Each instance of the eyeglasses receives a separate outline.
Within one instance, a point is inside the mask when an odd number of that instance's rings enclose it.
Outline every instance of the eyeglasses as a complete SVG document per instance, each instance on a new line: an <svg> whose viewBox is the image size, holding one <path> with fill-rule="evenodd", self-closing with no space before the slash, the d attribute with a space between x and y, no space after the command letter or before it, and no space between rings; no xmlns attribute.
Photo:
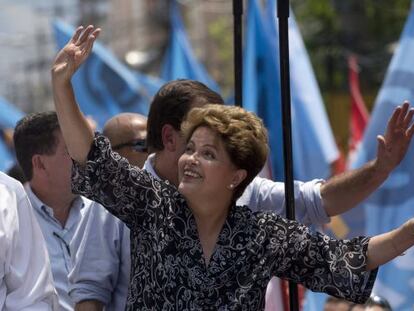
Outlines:
<svg viewBox="0 0 414 311"><path fill-rule="evenodd" d="M144 139L137 139L129 142L116 145L111 148L114 150L118 150L124 147L132 147L134 151L141 152L147 152L148 148L147 150L146 140Z"/></svg>

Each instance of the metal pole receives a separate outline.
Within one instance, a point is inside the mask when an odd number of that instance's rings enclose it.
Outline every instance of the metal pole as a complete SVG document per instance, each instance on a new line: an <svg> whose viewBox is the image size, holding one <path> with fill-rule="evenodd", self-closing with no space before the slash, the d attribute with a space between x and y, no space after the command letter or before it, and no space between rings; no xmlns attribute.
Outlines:
<svg viewBox="0 0 414 311"><path fill-rule="evenodd" d="M283 135L284 170L285 180L285 196L287 219L295 219L293 172L292 141L291 110L290 82L289 63L289 44L288 29L289 7L289 0L278 0L277 12L279 27L280 70L281 84L282 115ZM291 281L289 283L289 293L290 311L299 311L298 294L297 284Z"/></svg>
<svg viewBox="0 0 414 311"><path fill-rule="evenodd" d="M243 5L243 0L233 0L234 29L234 71L235 77L234 75L235 87L235 104L238 106L243 107L242 88L243 69L242 54L242 27Z"/></svg>

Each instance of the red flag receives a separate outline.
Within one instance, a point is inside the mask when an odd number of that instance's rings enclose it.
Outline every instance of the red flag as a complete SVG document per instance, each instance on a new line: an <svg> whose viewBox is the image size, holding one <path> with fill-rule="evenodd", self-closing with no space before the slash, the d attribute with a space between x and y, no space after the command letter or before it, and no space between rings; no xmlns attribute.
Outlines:
<svg viewBox="0 0 414 311"><path fill-rule="evenodd" d="M338 145L339 156L338 157L331 165L331 172L332 176L337 175L346 171L347 167L347 161L343 151L341 147Z"/></svg>
<svg viewBox="0 0 414 311"><path fill-rule="evenodd" d="M349 82L351 97L351 105L350 128L349 153L349 160L357 146L362 139L364 131L369 119L369 114L367 110L363 99L360 91L359 82L359 70L357 62L357 58L354 54L348 57L349 76Z"/></svg>

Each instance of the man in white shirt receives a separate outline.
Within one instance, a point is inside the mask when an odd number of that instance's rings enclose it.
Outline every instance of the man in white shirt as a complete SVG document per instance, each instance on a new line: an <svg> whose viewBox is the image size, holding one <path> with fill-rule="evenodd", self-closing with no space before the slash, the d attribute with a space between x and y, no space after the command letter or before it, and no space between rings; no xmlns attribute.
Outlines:
<svg viewBox="0 0 414 311"><path fill-rule="evenodd" d="M74 309L74 304L68 295L68 274L72 267L71 254L69 245L83 215L87 209L98 204L83 197L72 194L71 189L71 173L72 161L67 152L55 112L41 112L27 115L17 123L14 133L14 141L17 159L29 183L26 187L26 191L43 234L46 244L51 264L53 277L59 300L59 307L61 311L70 311Z"/></svg>
<svg viewBox="0 0 414 311"><path fill-rule="evenodd" d="M380 146L377 158L368 163L364 167L330 179L326 182L322 180L314 180L306 183L295 181L295 202L297 219L306 224L323 224L329 222L330 217L345 212L363 200L383 182L394 167L399 164L406 152L413 132L395 133L396 129L405 128L407 132L412 115L408 109L407 103L399 111L401 115L400 122L391 123L384 138L380 138ZM159 179L168 180L174 185L178 184L177 162L184 150L185 144L180 132L181 123L189 110L210 103L223 104L222 97L197 81L187 80L177 80L165 84L155 96L151 106L148 118L148 127L147 144L151 154L143 167ZM285 215L284 184L262 178L256 177L236 204L249 206L253 210L264 210L273 211L281 215ZM76 269L71 275L75 287L81 287L79 280L90 285L100 278L96 272L93 276L93 280L86 275L88 269L82 268L80 263L75 263ZM102 305L94 309L96 301L96 296L88 294L85 286L82 299L78 298L77 311L102 310ZM85 252L100 254L99 259L107 257L106 261L113 261L109 254L116 254L115 250L111 252L100 250L101 244L91 242L83 244L88 246ZM111 231L111 225L109 221L105 225L105 231ZM117 272L117 268L112 271L104 271L109 274ZM89 262L90 267L94 264ZM99 225L95 224L94 229Z"/></svg>
<svg viewBox="0 0 414 311"><path fill-rule="evenodd" d="M0 172L0 310L20 310L35 311L58 310L56 293L54 288L50 265L44 240L41 231L33 213L31 206L23 187L18 181Z"/></svg>

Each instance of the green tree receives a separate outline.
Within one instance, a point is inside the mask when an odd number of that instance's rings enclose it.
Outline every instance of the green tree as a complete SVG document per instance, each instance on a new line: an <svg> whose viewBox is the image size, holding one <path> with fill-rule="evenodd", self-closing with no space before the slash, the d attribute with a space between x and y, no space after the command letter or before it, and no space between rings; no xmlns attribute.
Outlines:
<svg viewBox="0 0 414 311"><path fill-rule="evenodd" d="M291 4L311 59L324 99L333 130L340 146L346 151L348 143L348 126L349 102L347 57L351 53L356 54L359 60L361 88L367 107L371 108L383 79L395 46L398 41L410 8L411 0L397 0L393 1L379 0L292 0Z"/></svg>
<svg viewBox="0 0 414 311"><path fill-rule="evenodd" d="M411 4L411 0L397 0L393 1L379 0L292 0L292 6L315 69L321 88L327 91L347 89L347 56L351 53L358 54L363 77L364 87L370 90L376 90L381 84L392 53L392 49L399 38Z"/></svg>

